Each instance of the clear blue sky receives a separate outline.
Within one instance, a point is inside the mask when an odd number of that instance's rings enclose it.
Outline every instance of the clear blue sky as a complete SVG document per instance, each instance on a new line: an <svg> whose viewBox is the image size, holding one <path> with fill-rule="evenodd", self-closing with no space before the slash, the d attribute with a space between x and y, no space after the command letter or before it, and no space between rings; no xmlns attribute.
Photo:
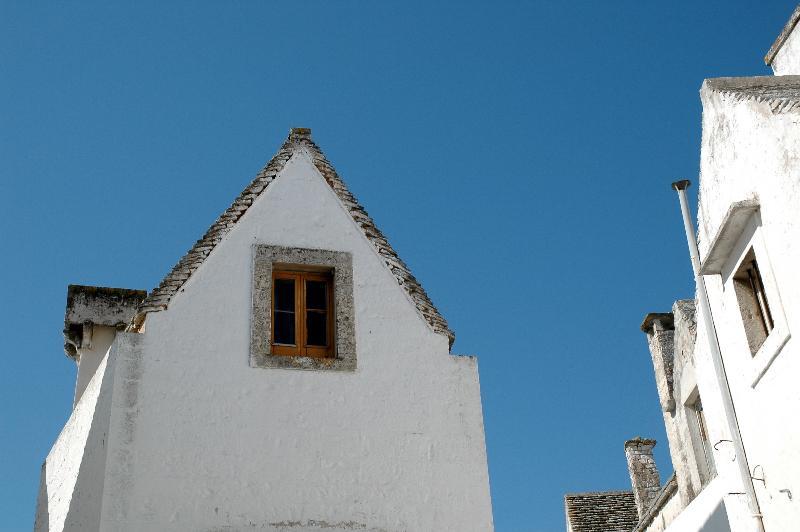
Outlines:
<svg viewBox="0 0 800 532"><path fill-rule="evenodd" d="M691 273L677 203L668 183L678 178L697 179L700 133L699 88L704 77L769 73L761 59L793 9L791 2L528 2L524 3L338 2L127 2L36 3L0 1L0 276L4 285L0 319L5 359L0 377L1 530L31 529L41 464L70 412L76 366L63 355L61 334L67 283L151 289L274 153L292 126L312 127L313 136L413 270L458 335L454 353L478 354L495 522L498 531L551 531L564 529L564 492L629 488L622 441L637 434L658 438L657 457L664 479L671 472L649 355L639 324L647 311L668 311L674 299L692 297Z"/></svg>

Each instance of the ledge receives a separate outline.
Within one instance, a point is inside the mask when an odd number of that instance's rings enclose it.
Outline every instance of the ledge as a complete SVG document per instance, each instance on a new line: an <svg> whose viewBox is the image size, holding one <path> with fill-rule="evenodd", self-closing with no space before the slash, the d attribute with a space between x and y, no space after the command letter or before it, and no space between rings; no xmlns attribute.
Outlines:
<svg viewBox="0 0 800 532"><path fill-rule="evenodd" d="M68 357L76 359L77 349L81 347L83 340L83 326L88 325L96 325L123 328L133 319L137 308L145 298L147 294L145 290L77 285L68 285L67 299L64 322L65 353Z"/></svg>
<svg viewBox="0 0 800 532"><path fill-rule="evenodd" d="M754 198L733 203L725 215L717 233L711 243L707 255L702 262L700 269L701 275L711 275L720 274L750 217L759 210L760 204Z"/></svg>

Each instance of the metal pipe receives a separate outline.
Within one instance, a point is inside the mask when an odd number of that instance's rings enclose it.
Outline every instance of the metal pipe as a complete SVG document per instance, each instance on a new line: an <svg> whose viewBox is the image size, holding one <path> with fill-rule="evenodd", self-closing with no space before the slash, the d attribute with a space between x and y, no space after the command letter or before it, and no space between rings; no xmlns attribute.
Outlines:
<svg viewBox="0 0 800 532"><path fill-rule="evenodd" d="M729 383L727 377L705 285L704 278L700 272L700 265L699 254L693 225L686 195L686 190L691 183L687 179L672 183L672 187L678 193L685 231L697 288L701 320L705 326L705 330L709 343L713 365L718 386L720 390L725 418L734 447L737 459L737 464L742 483L748 500L748 505L754 519L759 532L764 532L763 519L760 509L746 456L732 397Z"/></svg>

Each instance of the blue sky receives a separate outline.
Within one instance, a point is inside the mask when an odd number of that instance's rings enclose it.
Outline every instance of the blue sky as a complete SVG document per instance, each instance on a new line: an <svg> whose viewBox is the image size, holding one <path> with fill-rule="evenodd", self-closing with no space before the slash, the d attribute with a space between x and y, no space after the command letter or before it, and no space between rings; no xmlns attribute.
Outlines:
<svg viewBox="0 0 800 532"><path fill-rule="evenodd" d="M671 472L649 355L639 324L648 311L668 311L673 300L692 296L691 273L676 199L668 184L678 178L696 179L699 155L701 82L705 77L768 74L762 58L795 6L788 2L527 2L523 3L345 2L119 2L39 3L0 1L0 190L3 297L0 313L5 362L0 378L1 530L23 530L32 527L40 466L70 412L76 367L63 355L61 334L67 283L151 289L276 151L291 126L311 127L315 139L421 281L458 336L453 353L478 354L495 524L498 531L548 531L564 529L562 494L566 492L629 488L622 442L635 434L658 438L657 459L664 479Z"/></svg>

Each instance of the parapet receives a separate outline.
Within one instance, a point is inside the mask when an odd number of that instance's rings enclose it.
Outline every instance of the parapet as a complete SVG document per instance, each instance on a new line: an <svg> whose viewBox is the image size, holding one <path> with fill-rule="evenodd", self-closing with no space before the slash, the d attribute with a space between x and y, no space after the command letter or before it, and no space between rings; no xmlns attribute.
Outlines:
<svg viewBox="0 0 800 532"><path fill-rule="evenodd" d="M68 285L64 327L65 352L68 357L75 359L77 354L77 349L82 348L84 327L98 325L119 328L124 328L134 317L137 309L147 295L147 291L130 289L76 285Z"/></svg>

